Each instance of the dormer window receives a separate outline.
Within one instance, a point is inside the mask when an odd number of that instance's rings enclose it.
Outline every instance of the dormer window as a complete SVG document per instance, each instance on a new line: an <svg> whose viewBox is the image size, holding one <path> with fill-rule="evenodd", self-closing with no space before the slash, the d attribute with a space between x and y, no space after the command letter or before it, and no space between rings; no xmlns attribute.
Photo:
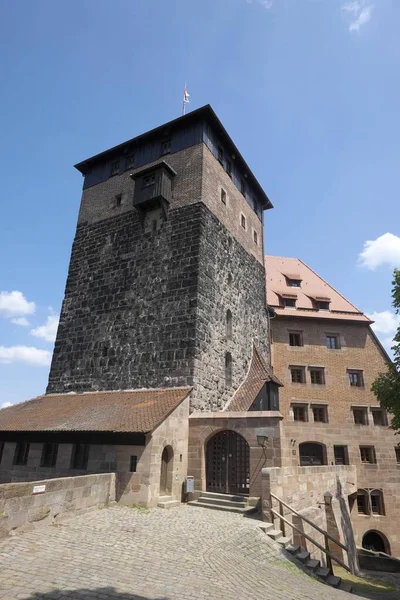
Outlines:
<svg viewBox="0 0 400 600"><path fill-rule="evenodd" d="M223 151L222 147L218 146L217 152L217 156L218 160L222 165L223 163Z"/></svg>
<svg viewBox="0 0 400 600"><path fill-rule="evenodd" d="M288 279L287 281L287 285L290 287L301 287L301 280L297 279Z"/></svg>
<svg viewBox="0 0 400 600"><path fill-rule="evenodd" d="M329 302L327 301L321 301L317 300L316 302L318 311L319 310L324 310L329 311Z"/></svg>
<svg viewBox="0 0 400 600"><path fill-rule="evenodd" d="M226 171L229 177L232 177L232 163L228 160L227 159L226 166Z"/></svg>
<svg viewBox="0 0 400 600"><path fill-rule="evenodd" d="M283 304L285 308L296 308L296 299L294 298L282 298Z"/></svg>

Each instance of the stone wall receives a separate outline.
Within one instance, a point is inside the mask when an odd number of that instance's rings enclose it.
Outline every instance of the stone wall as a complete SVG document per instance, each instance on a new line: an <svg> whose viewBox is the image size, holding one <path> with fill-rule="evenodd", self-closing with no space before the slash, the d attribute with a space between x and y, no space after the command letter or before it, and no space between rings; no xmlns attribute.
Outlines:
<svg viewBox="0 0 400 600"><path fill-rule="evenodd" d="M263 222L238 189L234 184L222 165L215 158L207 146L203 144L202 189L201 199L223 225L228 229L231 234L249 254L255 257L264 266ZM221 188L226 192L226 203L221 202ZM245 229L242 225L242 214L245 218ZM254 238L254 231L257 235L257 243Z"/></svg>
<svg viewBox="0 0 400 600"><path fill-rule="evenodd" d="M209 210L203 209L203 230L200 242L196 323L196 351L194 363L194 380L195 388L192 394L192 408L198 410L220 410L232 396L234 392L242 383L247 373L252 356L254 342L258 345L267 361L269 360L268 336L268 323L265 298L265 267L244 250L226 227ZM228 351L232 357L232 385L227 387L225 379L225 356ZM227 338L226 323L226 314L229 309L232 314L232 339Z"/></svg>
<svg viewBox="0 0 400 600"><path fill-rule="evenodd" d="M351 523L348 496L355 493L357 489L357 481L356 470L354 466L315 466L313 467L300 467L266 468L262 470L262 509L263 519L269 522L274 519L270 509L279 510L278 502L271 497L271 492L292 507L296 511L312 520L317 525L343 544L349 548L349 557L330 541L332 552L354 567L357 568L357 558L356 547ZM292 522L292 512L283 506L283 515L306 533L310 534L322 546L324 537L308 524L299 525L301 521L297 516ZM296 534L294 539L320 560L325 560L323 554L305 538ZM332 493L332 503L330 507L325 505L324 496L326 492ZM291 536L291 526L286 525L287 535ZM275 527L279 527L279 521L275 518Z"/></svg>
<svg viewBox="0 0 400 600"><path fill-rule="evenodd" d="M71 460L73 449L73 443L59 443L58 448L56 467L44 467L40 466L43 446L43 442L31 442L30 446L27 464L24 466L14 465L13 460L17 443L10 441L5 443L0 470L0 483L7 482L19 482L34 481L64 477L73 477L82 475L115 472L129 468L130 455L137 455L139 464L145 446L90 443L89 454L87 468L83 470L71 469ZM80 441L85 442L84 435Z"/></svg>
<svg viewBox="0 0 400 600"><path fill-rule="evenodd" d="M19 466L13 464L16 442L6 442L0 467L0 482L21 482L46 480L64 477L74 478L79 475L97 474L115 472L116 476L116 498L119 503L129 505L156 506L160 495L160 477L162 453L166 446L171 446L173 457L169 468L173 471L170 495L181 500L183 482L187 474L189 398L187 398L151 433L146 435L146 443L142 446L124 443L106 444L89 443L88 467L84 470L71 469L72 443L59 443L58 448L56 466L50 467L40 467L43 446L41 442L30 443L27 465ZM136 472L131 472L131 456L136 456ZM83 434L81 441L86 442Z"/></svg>
<svg viewBox="0 0 400 600"><path fill-rule="evenodd" d="M352 507L351 516L357 545L361 547L364 534L372 529L384 534L390 541L391 553L395 556L400 557L400 524L398 524L398 516L400 509L400 465L396 464L395 448L397 440L391 428L379 426L331 423L306 423L283 420L282 456L284 465L299 465L299 445L304 442L316 442L322 444L325 450L328 465L333 465L335 461L334 452L334 445L342 445L346 447L349 463L355 467L357 474L358 489L366 488L383 490L384 514L358 514L356 501ZM377 464L361 463L360 446L374 446Z"/></svg>
<svg viewBox="0 0 400 600"><path fill-rule="evenodd" d="M198 261L200 238L201 204L170 211L159 232L143 232L136 210L90 225L79 225L74 243L66 289L54 351L47 392L85 391L190 385L192 381L192 364L195 348L195 320Z"/></svg>
<svg viewBox="0 0 400 600"><path fill-rule="evenodd" d="M129 473L129 455L122 455L123 447L119 448L118 461L117 502L127 505L136 504L149 507L156 506L161 495L160 486L162 453L165 447L169 446L172 450L172 458L169 467L171 477L171 488L168 495L181 501L183 484L187 474L189 413L189 399L185 399L177 409L149 435L146 446L142 449L136 473Z"/></svg>
<svg viewBox="0 0 400 600"><path fill-rule="evenodd" d="M245 377L252 352L252 343L256 340L268 361L268 325L265 295L265 273L263 257L263 223L204 143L163 157L177 172L173 185L173 196L165 219L157 210L153 215L157 222L156 231L140 221L138 212L132 206L135 184L129 176L136 170L130 170L84 190L49 379L48 392L84 391L193 385L192 408L203 410L221 409ZM225 385L225 352L232 353L233 379L231 387ZM226 339L226 313L228 309L233 313L233 335L231 341ZM221 202L221 187L226 191L226 203Z"/></svg>
<svg viewBox="0 0 400 600"><path fill-rule="evenodd" d="M265 309L265 285L264 268L255 258L248 254L204 204L200 203L170 211L160 230L156 234L143 232L136 213L132 211L98 223L78 226L49 379L48 392L89 391L97 389L122 389L184 385L196 385L191 399L193 408L214 410L222 407L245 377L251 357L254 339L267 354L268 324ZM233 355L233 387L225 387L225 354L229 350ZM233 315L233 340L226 340L226 312L229 308Z"/></svg>
<svg viewBox="0 0 400 600"><path fill-rule="evenodd" d="M195 491L206 491L206 450L208 441L217 433L224 430L231 430L240 434L247 442L249 446L250 461L249 496L255 498L261 498L261 473L263 468L279 465L281 460L280 433L280 423L281 417L278 412L250 412L236 413L228 412L202 413L193 413L189 420L189 428L188 475L194 476ZM261 448L257 443L257 435L266 435L268 439L266 448Z"/></svg>
<svg viewBox="0 0 400 600"><path fill-rule="evenodd" d="M113 473L97 475L91 475L39 481L32 483L12 483L0 485L0 538L4 537L11 532L23 532L61 521L66 518L94 507L101 508L106 506L111 502L115 501L115 477Z"/></svg>

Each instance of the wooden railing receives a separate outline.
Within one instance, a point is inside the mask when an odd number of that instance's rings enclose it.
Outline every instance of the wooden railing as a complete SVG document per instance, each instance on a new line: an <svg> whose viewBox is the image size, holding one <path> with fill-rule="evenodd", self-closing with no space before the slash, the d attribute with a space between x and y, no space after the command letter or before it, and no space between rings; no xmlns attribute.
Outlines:
<svg viewBox="0 0 400 600"><path fill-rule="evenodd" d="M305 516L301 514L281 499L272 493L270 493L271 498L275 499L279 504L279 512L272 508L272 500L270 510L272 517L272 521L274 522L276 516L280 521L280 529L285 537L285 524L289 525L293 530L297 531L300 535L308 540L323 552L326 556L326 565L333 574L332 560L336 562L346 570L352 573L352 569L330 551L329 540L347 552L347 556L349 551L347 547L339 541L335 539ZM283 511L283 505L303 521L307 523L324 536L325 548L321 545L309 535L296 526L284 516Z"/></svg>

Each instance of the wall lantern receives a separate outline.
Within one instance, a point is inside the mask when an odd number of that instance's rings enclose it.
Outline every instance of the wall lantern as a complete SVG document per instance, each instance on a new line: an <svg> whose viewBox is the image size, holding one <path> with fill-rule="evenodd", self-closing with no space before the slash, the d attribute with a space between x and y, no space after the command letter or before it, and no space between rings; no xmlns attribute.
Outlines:
<svg viewBox="0 0 400 600"><path fill-rule="evenodd" d="M331 506L332 502L332 497L333 497L331 493L329 492L325 492L324 495L324 501L326 506Z"/></svg>
<svg viewBox="0 0 400 600"><path fill-rule="evenodd" d="M265 448L267 444L268 438L268 436L261 435L257 435L257 443L259 447Z"/></svg>

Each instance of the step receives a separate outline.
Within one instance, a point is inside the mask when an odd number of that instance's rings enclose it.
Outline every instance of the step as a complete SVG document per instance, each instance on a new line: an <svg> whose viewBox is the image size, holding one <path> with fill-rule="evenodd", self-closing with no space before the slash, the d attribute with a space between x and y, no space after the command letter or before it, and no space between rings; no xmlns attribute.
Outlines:
<svg viewBox="0 0 400 600"><path fill-rule="evenodd" d="M168 499L170 500L159 501L156 505L160 508L168 509L180 506L180 501L173 499Z"/></svg>
<svg viewBox="0 0 400 600"><path fill-rule="evenodd" d="M320 567L321 565L320 561L316 559L310 559L305 563L305 567L311 570L314 570Z"/></svg>
<svg viewBox="0 0 400 600"><path fill-rule="evenodd" d="M333 575L329 575L326 580L326 583L331 586L335 588L337 588L339 587L341 582L341 578Z"/></svg>
<svg viewBox="0 0 400 600"><path fill-rule="evenodd" d="M351 583L342 580L339 587L341 590L346 592L350 594L352 593L352 587Z"/></svg>
<svg viewBox="0 0 400 600"><path fill-rule="evenodd" d="M317 576L318 576L324 580L326 580L331 574L330 569L325 567L320 567L316 572Z"/></svg>
<svg viewBox="0 0 400 600"><path fill-rule="evenodd" d="M282 531L277 529L273 529L269 531L268 531L267 535L272 539L276 541L281 538L283 537Z"/></svg>
<svg viewBox="0 0 400 600"><path fill-rule="evenodd" d="M213 504L205 503L198 501L188 501L188 505L195 507L205 508L224 511L237 513L245 515L249 515L254 513L257 509L255 507L245 508L240 508L232 506L226 506L218 504Z"/></svg>
<svg viewBox="0 0 400 600"><path fill-rule="evenodd" d="M233 495L220 493L208 492L201 492L201 497L204 498L216 499L217 498L223 500L235 501L240 502L247 502L248 498L247 496Z"/></svg>
<svg viewBox="0 0 400 600"><path fill-rule="evenodd" d="M205 497L202 494L198 500L203 503L210 504L217 504L223 506L227 506L241 508L246 508L247 506L248 505L244 502L240 502L236 501L217 498L213 498Z"/></svg>
<svg viewBox="0 0 400 600"><path fill-rule="evenodd" d="M294 544L287 546L286 549L289 553L295 556L300 552L301 548L299 545L292 545Z"/></svg>
<svg viewBox="0 0 400 600"><path fill-rule="evenodd" d="M289 546L291 544L292 540L291 538L282 536L284 537L282 537L276 540L278 544L285 548Z"/></svg>
<svg viewBox="0 0 400 600"><path fill-rule="evenodd" d="M273 524L271 523L263 523L259 525L259 528L266 533L267 533L274 528Z"/></svg>
<svg viewBox="0 0 400 600"><path fill-rule="evenodd" d="M299 552L296 556L297 559L304 564L310 559L310 553L306 551L301 551L303 552Z"/></svg>

